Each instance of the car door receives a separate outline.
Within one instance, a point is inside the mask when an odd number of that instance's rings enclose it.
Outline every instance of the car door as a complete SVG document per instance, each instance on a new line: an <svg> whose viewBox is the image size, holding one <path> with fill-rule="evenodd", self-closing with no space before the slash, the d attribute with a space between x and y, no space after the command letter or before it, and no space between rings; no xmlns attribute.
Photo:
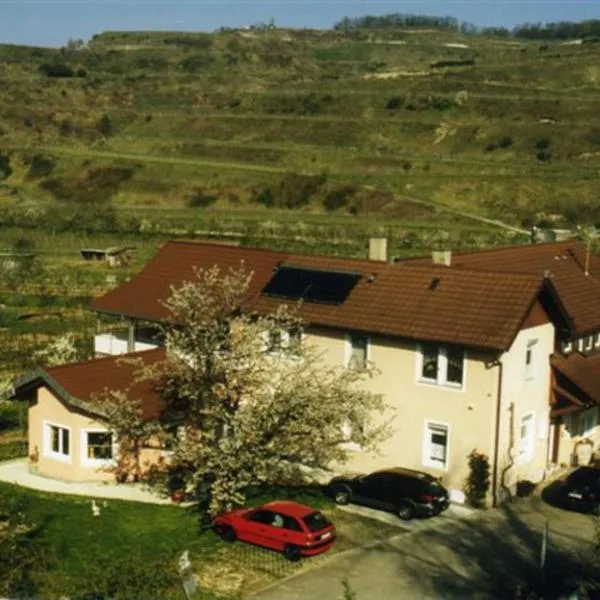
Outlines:
<svg viewBox="0 0 600 600"><path fill-rule="evenodd" d="M390 508L389 495L389 474L385 473L374 473L365 477L360 480L353 495L355 500L359 503L386 510Z"/></svg>
<svg viewBox="0 0 600 600"><path fill-rule="evenodd" d="M263 509L259 509L254 511L245 517L245 526L238 531L238 536L241 540L261 545L271 547L273 536L271 530L271 525L274 519L274 515L273 511Z"/></svg>

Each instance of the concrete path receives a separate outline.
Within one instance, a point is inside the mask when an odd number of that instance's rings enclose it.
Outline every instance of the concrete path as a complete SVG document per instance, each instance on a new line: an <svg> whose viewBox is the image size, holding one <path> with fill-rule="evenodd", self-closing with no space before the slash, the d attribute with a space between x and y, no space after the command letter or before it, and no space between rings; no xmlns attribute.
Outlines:
<svg viewBox="0 0 600 600"><path fill-rule="evenodd" d="M147 503L157 504L174 505L172 501L168 498L161 497L138 484L77 483L64 482L40 476L29 472L28 467L28 458L0 462L0 481L13 484L27 488L46 492L82 496L93 498L102 498L117 499Z"/></svg>
<svg viewBox="0 0 600 600"><path fill-rule="evenodd" d="M472 599L481 600L513 597L517 584L539 580L540 574L539 565L543 531L548 521L549 527L547 570L564 589L557 590L566 597L573 579L591 555L594 533L590 517L554 508L538 497L516 500L504 508L481 512L465 517L445 513L439 517L415 522L420 526L382 541L333 556L319 568L299 574L272 586L253 596L253 600L344 600L343 580L347 580L357 600L439 599L456 600Z"/></svg>

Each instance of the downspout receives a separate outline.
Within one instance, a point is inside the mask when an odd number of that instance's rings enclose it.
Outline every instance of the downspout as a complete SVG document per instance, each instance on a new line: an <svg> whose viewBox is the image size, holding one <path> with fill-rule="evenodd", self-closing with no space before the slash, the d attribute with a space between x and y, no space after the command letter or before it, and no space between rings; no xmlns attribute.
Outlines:
<svg viewBox="0 0 600 600"><path fill-rule="evenodd" d="M500 359L498 362L498 380L497 391L496 414L495 440L494 443L493 466L492 479L492 501L495 508L498 504L498 474L499 452L500 423L501 415L502 388L503 370L503 365Z"/></svg>

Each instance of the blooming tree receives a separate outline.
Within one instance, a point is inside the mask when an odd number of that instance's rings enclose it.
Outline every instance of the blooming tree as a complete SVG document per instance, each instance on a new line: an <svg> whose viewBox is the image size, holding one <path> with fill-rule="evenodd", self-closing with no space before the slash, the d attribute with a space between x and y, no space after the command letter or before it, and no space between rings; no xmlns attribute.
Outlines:
<svg viewBox="0 0 600 600"><path fill-rule="evenodd" d="M214 514L244 501L244 490L251 485L286 480L307 469L328 469L335 463L342 464L348 459L350 442L372 451L388 433L388 427L378 415L386 408L381 397L365 390L364 381L375 374L372 368L359 371L329 364L315 348L300 342L301 321L285 306L268 315L259 315L243 309L252 276L242 265L223 273L217 266L196 272L195 279L173 290L166 304L172 316L171 322L164 327L167 351L167 361L143 368L143 377L154 380L165 403L164 424L178 424L178 435L172 437L171 469L183 476L186 482L207 492L209 513Z"/></svg>
<svg viewBox="0 0 600 600"><path fill-rule="evenodd" d="M44 348L37 351L34 354L35 359L39 361L48 367L71 363L77 360L78 356L78 351L75 342L75 337L73 333L67 333L52 339Z"/></svg>

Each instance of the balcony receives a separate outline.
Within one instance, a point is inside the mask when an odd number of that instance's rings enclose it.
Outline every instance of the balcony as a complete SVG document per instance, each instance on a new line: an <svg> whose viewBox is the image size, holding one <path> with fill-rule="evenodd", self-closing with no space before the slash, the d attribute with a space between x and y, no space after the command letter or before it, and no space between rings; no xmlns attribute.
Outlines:
<svg viewBox="0 0 600 600"><path fill-rule="evenodd" d="M128 353L127 344L127 332L122 333L105 333L96 335L94 339L94 351L96 357L112 355L120 355ZM159 347L158 341L136 339L134 345L134 351L139 351L148 350Z"/></svg>

